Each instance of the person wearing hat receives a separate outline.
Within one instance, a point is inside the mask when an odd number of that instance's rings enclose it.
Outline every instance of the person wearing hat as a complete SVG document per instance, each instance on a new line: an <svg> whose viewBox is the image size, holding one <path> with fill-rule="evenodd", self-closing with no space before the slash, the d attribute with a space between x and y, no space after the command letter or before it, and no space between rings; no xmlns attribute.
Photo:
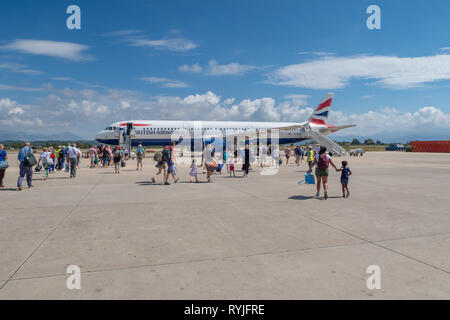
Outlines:
<svg viewBox="0 0 450 320"><path fill-rule="evenodd" d="M142 144L139 144L138 149L136 151L137 165L137 169L135 170L139 171L139 168L142 172L143 168L143 159L145 156L145 151L142 146Z"/></svg>

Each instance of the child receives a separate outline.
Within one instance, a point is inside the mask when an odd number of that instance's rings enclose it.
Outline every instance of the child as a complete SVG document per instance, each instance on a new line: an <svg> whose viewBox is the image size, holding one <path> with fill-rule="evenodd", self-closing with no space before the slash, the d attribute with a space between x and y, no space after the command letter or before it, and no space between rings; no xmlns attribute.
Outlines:
<svg viewBox="0 0 450 320"><path fill-rule="evenodd" d="M231 178L232 175L232 173L234 178L235 176L235 166L233 156L230 154L228 158L227 165L227 167Z"/></svg>
<svg viewBox="0 0 450 320"><path fill-rule="evenodd" d="M341 182L342 186L343 196L345 198L350 196L350 193L348 189L349 176L352 174L351 170L347 167L348 163L347 161L342 161L342 166L338 171L338 172L341 171ZM346 197L345 190L347 191L347 195Z"/></svg>
<svg viewBox="0 0 450 320"><path fill-rule="evenodd" d="M194 158L190 167L191 168L190 175L190 183L193 183L193 180L194 176L197 184L198 182L198 175L197 177L198 171L197 173L198 168L195 162L195 160Z"/></svg>

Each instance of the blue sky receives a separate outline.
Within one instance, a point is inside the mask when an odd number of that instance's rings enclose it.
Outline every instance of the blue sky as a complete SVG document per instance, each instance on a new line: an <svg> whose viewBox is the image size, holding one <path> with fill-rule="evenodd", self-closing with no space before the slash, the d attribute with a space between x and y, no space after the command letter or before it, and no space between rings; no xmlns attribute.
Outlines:
<svg viewBox="0 0 450 320"><path fill-rule="evenodd" d="M333 124L357 123L359 127L345 131L342 135L414 138L424 127L432 138L447 138L450 131L450 38L449 1L439 0L428 3L424 1L234 1L98 1L18 1L2 1L0 7L0 132L47 132L56 136L60 131L69 131L87 139L113 121L128 119L173 119L283 121L304 121L326 93L335 92L335 100L329 122ZM66 8L74 3L81 8L81 30L68 30L66 26ZM381 8L381 30L369 30L366 26L366 8L374 3Z"/></svg>

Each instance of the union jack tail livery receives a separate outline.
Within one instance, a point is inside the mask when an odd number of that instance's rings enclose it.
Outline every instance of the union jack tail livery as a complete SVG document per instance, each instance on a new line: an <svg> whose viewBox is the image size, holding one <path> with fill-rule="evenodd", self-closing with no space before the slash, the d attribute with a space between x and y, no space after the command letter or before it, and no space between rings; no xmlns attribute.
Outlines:
<svg viewBox="0 0 450 320"><path fill-rule="evenodd" d="M334 95L331 92L324 97L322 101L317 108L313 113L309 119L310 123L311 123L319 125L325 125L328 118L329 113Z"/></svg>

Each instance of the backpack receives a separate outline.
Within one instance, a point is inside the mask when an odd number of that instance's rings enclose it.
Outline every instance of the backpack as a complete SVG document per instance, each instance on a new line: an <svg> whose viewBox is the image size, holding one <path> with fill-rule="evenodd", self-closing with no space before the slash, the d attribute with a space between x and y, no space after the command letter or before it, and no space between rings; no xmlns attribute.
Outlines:
<svg viewBox="0 0 450 320"><path fill-rule="evenodd" d="M171 157L170 152L170 150L168 149L164 149L162 152L162 161L166 163L169 163Z"/></svg>
<svg viewBox="0 0 450 320"><path fill-rule="evenodd" d="M24 161L24 165L27 167L31 167L37 164L37 161L32 152L30 148L29 148L26 154Z"/></svg>
<svg viewBox="0 0 450 320"><path fill-rule="evenodd" d="M161 152L156 152L153 158L155 162L156 161L158 163L160 163L161 162L163 157Z"/></svg>
<svg viewBox="0 0 450 320"><path fill-rule="evenodd" d="M319 159L317 165L318 168L324 170L328 168L329 164L329 160L326 153L325 153L321 155L320 154Z"/></svg>

